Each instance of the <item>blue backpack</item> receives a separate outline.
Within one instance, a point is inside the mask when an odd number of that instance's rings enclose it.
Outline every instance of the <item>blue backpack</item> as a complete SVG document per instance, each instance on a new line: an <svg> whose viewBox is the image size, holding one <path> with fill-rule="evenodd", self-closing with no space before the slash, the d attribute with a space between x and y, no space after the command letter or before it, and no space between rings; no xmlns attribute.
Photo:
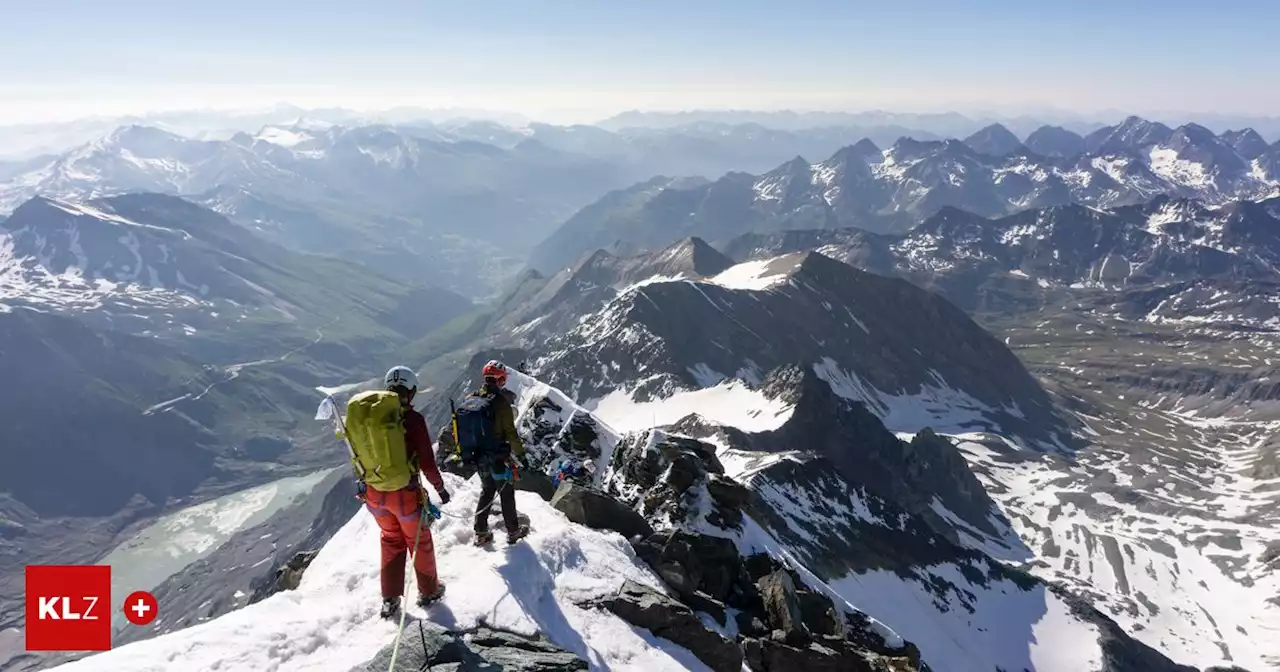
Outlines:
<svg viewBox="0 0 1280 672"><path fill-rule="evenodd" d="M497 435L494 402L494 395L472 395L463 399L461 403L453 408L453 425L457 451L461 461L465 464L473 465L479 463L486 458L498 457L503 450Z"/></svg>

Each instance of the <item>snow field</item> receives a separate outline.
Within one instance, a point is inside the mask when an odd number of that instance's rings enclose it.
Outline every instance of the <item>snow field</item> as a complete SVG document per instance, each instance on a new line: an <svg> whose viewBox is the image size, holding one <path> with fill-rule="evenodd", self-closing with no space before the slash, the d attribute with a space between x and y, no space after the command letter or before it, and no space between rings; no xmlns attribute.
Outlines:
<svg viewBox="0 0 1280 672"><path fill-rule="evenodd" d="M676 422L691 413L696 413L712 421L736 427L749 432L768 431L782 426L791 416L793 408L781 401L772 399L736 380L730 380L715 386L691 391L680 391L665 399L648 402L634 402L630 391L616 390L587 404L589 410L609 426L619 432L634 431Z"/></svg>
<svg viewBox="0 0 1280 672"><path fill-rule="evenodd" d="M790 255L769 259L740 263L709 279L709 282L731 289L750 290L765 290L786 280L791 272L800 266L806 255ZM786 263L792 259L794 263Z"/></svg>
<svg viewBox="0 0 1280 672"><path fill-rule="evenodd" d="M481 623L526 634L540 632L560 646L589 661L592 670L706 670L687 650L633 627L608 612L582 609L576 603L613 594L627 578L667 592L664 583L636 558L624 537L575 525L533 493L517 492L517 508L530 522L531 536L509 548L500 534L491 548L472 547L472 513L479 495L479 482L444 474L453 499L432 529L440 579L448 586L446 596L429 610L425 620L447 628L465 629ZM371 515L362 509L325 545L306 572L298 589L279 594L211 621L53 668L67 672L156 672L176 670L232 672L343 671L364 663L395 639L396 623L379 619L379 530ZM418 594L411 570L405 595ZM406 621L424 616L421 609L410 606Z"/></svg>
<svg viewBox="0 0 1280 672"><path fill-rule="evenodd" d="M1229 576L1213 561L1213 557L1259 552L1261 541L1275 536L1247 522L1157 514L1144 511L1105 492L1091 492L1048 455L1008 462L989 448L963 435L955 437L964 456L978 468L979 478L1006 512L1022 539L1050 569L1037 571L1042 577L1066 579L1078 591L1085 589L1106 596L1094 603L1133 637L1161 651L1176 662L1202 667L1237 664L1247 669L1268 669L1269 661L1280 660L1280 610L1265 601L1280 582L1263 574L1250 588ZM1212 543L1198 547L1196 529L1211 534L1238 534L1243 551L1234 554ZM1020 560L983 541L966 538L967 544L1005 560ZM1090 512L1059 495L1086 496L1107 509ZM1074 467L1083 476L1115 465L1106 461ZM1240 495L1226 491L1216 503L1228 503ZM1224 443L1204 450L1231 453L1231 448ZM1208 512L1204 502L1195 505Z"/></svg>

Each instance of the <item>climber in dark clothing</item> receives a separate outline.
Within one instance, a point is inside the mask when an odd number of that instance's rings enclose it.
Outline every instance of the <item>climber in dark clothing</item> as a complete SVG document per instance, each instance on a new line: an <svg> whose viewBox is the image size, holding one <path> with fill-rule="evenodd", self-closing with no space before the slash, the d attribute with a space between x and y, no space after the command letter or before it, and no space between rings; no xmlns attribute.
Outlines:
<svg viewBox="0 0 1280 672"><path fill-rule="evenodd" d="M481 480L482 490L477 506L474 523L475 545L483 545L492 541L493 536L489 529L489 517L494 498L498 498L508 536L508 544L514 543L528 534L528 527L519 524L515 501L515 488L511 479L513 460L524 455L525 448L516 430L515 417L515 393L503 388L508 380L506 366L496 361L490 361L485 366L482 373L484 381L482 388L469 396L487 396L492 398L494 425L493 430L500 448L499 454L487 458L478 465L478 474Z"/></svg>

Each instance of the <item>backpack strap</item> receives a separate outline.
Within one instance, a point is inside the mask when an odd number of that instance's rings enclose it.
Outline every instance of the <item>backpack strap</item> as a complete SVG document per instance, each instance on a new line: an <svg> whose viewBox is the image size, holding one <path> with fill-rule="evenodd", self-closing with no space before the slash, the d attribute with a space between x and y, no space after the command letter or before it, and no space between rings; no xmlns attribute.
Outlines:
<svg viewBox="0 0 1280 672"><path fill-rule="evenodd" d="M451 396L449 400L450 409L452 433L454 444L454 451L456 455L461 455L461 446L458 435L457 414L454 401Z"/></svg>

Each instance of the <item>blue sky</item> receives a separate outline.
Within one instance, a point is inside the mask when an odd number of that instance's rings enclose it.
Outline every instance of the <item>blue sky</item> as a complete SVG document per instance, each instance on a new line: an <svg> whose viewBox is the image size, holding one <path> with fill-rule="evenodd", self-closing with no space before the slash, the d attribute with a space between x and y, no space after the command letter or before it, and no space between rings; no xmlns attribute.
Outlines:
<svg viewBox="0 0 1280 672"><path fill-rule="evenodd" d="M629 108L888 109L907 111L946 109L1033 110L1038 108L1207 111L1280 115L1279 12L1271 1L980 1L903 0L880 3L812 0L712 2L653 0L649 2L530 0L524 2L444 1L225 0L198 3L176 0L44 0L6 3L0 29L0 94L10 115L46 116L145 108L253 106L287 99L302 104L375 108L399 105L467 105L589 117Z"/></svg>

